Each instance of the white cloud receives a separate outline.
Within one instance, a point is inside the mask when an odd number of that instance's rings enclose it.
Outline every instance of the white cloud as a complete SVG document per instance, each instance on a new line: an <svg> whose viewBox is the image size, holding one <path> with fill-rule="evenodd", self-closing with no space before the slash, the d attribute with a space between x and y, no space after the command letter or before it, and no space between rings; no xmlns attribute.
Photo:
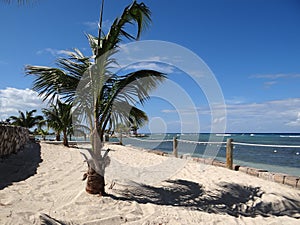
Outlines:
<svg viewBox="0 0 300 225"><path fill-rule="evenodd" d="M147 63L151 62L154 63L167 65L171 68L173 68L172 71L173 73L176 67L176 63L183 62L184 60L180 57L176 55L172 56L165 54L151 53L151 50L153 50L152 46L148 47L147 40L145 44L145 42L141 41L142 42L136 42L129 44L120 44L119 49L120 49L115 56L114 56L120 65L120 67L125 67L125 65L130 65L134 63L143 63L143 62ZM155 45L154 43L154 47L155 49ZM140 44L137 43L142 43Z"/></svg>
<svg viewBox="0 0 300 225"><path fill-rule="evenodd" d="M158 71L164 73L168 74L174 72L174 70L175 68L171 66L159 63L151 62L143 62L135 64L134 64L127 67L126 69L133 70L145 70L145 69Z"/></svg>
<svg viewBox="0 0 300 225"><path fill-rule="evenodd" d="M193 77L202 78L206 77L205 76L205 72L204 74L203 71L198 71L194 70L196 71L190 70L185 72L187 72L187 73Z"/></svg>
<svg viewBox="0 0 300 225"><path fill-rule="evenodd" d="M2 60L0 60L0 65L7 65L8 63L6 61Z"/></svg>
<svg viewBox="0 0 300 225"><path fill-rule="evenodd" d="M165 109L163 109L162 112L165 113L177 113L177 110Z"/></svg>
<svg viewBox="0 0 300 225"><path fill-rule="evenodd" d="M276 74L258 74L249 76L249 78L254 79L260 79L266 81L263 83L263 87L267 89L271 88L274 85L278 83L283 79L298 79L300 78L300 74L289 74L280 73Z"/></svg>
<svg viewBox="0 0 300 225"><path fill-rule="evenodd" d="M90 30L97 30L98 28L98 22L96 21L86 21L88 22L83 22L83 25L86 26L87 29Z"/></svg>
<svg viewBox="0 0 300 225"><path fill-rule="evenodd" d="M230 104L228 105L233 104L241 104L246 102L246 99L242 97L238 96L234 96L234 97L230 99L226 99L226 104Z"/></svg>
<svg viewBox="0 0 300 225"><path fill-rule="evenodd" d="M256 102L246 103L243 101L227 101L226 109L227 113L227 118L220 116L212 119L211 110L208 105L199 106L195 109L165 109L161 111L167 117L175 113L183 115L191 114L197 112L202 126L209 131L210 127L216 123L226 120L227 122L226 131L229 132L299 132L300 128L300 98L292 98L288 99L285 99L255 103ZM214 107L214 114L219 115L218 111L222 112L222 106L218 107Z"/></svg>
<svg viewBox="0 0 300 225"><path fill-rule="evenodd" d="M97 21L86 21L88 22L83 22L83 24L86 28L87 30L94 31L98 30L99 24L99 22ZM113 22L109 20L104 20L102 23L102 28L104 32L107 32L110 28Z"/></svg>
<svg viewBox="0 0 300 225"><path fill-rule="evenodd" d="M227 127L229 131L238 132L298 132L300 127L299 111L300 109L300 98L293 98L289 99L270 101L258 103L253 103L237 104L227 105L227 110L228 122Z"/></svg>
<svg viewBox="0 0 300 225"><path fill-rule="evenodd" d="M165 109L161 110L162 113L166 113L167 114L173 113L174 115L174 113L182 115L195 115L195 113L199 113L204 112L202 109L201 111L199 107L194 108L196 109L188 108L172 109ZM208 112L208 109L205 109L205 113L206 112Z"/></svg>
<svg viewBox="0 0 300 225"><path fill-rule="evenodd" d="M270 81L268 82L264 82L264 88L268 89L269 88L279 82L275 81Z"/></svg>
<svg viewBox="0 0 300 225"><path fill-rule="evenodd" d="M46 104L42 102L41 98L38 96L37 92L33 91L29 89L19 89L8 87L5 89L0 90L0 120L4 120L13 115L18 115L18 111L20 110L21 111L37 109L39 113L41 108L47 107L46 106Z"/></svg>
<svg viewBox="0 0 300 225"><path fill-rule="evenodd" d="M213 123L216 124L220 123L221 122L226 120L226 118L224 117L221 117L213 119Z"/></svg>
<svg viewBox="0 0 300 225"><path fill-rule="evenodd" d="M273 79L288 78L300 78L300 74L256 74L258 75L253 75L249 76L249 78L253 78L266 79L270 79L275 80Z"/></svg>
<svg viewBox="0 0 300 225"><path fill-rule="evenodd" d="M300 113L299 111L298 114L295 120L291 120L291 121L286 123L287 126L297 127L300 128ZM298 110L300 111L300 109Z"/></svg>
<svg viewBox="0 0 300 225"><path fill-rule="evenodd" d="M151 57L150 57L146 60L148 61L159 62L163 63L169 60L167 57L163 56L164 57L160 56L153 56Z"/></svg>
<svg viewBox="0 0 300 225"><path fill-rule="evenodd" d="M49 48L45 48L45 49L37 51L36 54L38 55L42 54L49 53L53 56L56 57L59 55L64 55L68 53L70 51L64 50L60 50Z"/></svg>

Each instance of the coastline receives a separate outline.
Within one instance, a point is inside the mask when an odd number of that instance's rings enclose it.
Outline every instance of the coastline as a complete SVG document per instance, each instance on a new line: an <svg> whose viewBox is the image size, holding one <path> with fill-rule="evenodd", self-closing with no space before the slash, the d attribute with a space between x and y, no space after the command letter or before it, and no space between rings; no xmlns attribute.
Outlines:
<svg viewBox="0 0 300 225"><path fill-rule="evenodd" d="M109 196L101 197L87 194L84 189L86 183L80 180L87 167L77 148L68 148L58 145L41 143L41 161L36 169L36 174L32 175L26 179L12 183L0 190L0 224L40 224L41 220L54 219L61 222L77 224L164 224L230 224L234 223L245 224L298 224L300 216L300 190L238 172L219 167L206 165L202 168L200 163L189 159L177 159L173 157L164 157L149 152L145 149L141 151L128 146L108 145L112 150L110 154L112 161L106 172L106 189ZM171 174L167 180L160 181L153 170L153 183L139 183L130 181L117 168L113 168L115 160L119 162L131 171L142 171L146 168L157 168L160 164L164 169L168 164L175 165L179 160L185 163L183 167ZM20 174L26 170L17 170ZM137 174L138 176L143 177L143 173Z"/></svg>
<svg viewBox="0 0 300 225"><path fill-rule="evenodd" d="M254 167L258 169L264 169L276 173L286 173L293 176L300 176L300 133L243 133L221 134L179 134L173 133L171 134L154 134L152 138L150 138L148 144L148 139L143 139L139 142L138 139L127 139L123 138L123 143L135 146L142 147L146 146L146 148L164 151L170 153L172 152L172 138L177 137L180 141L179 153L184 154L186 151L194 157L208 157L215 158L220 161L226 161L226 146L225 142L227 138L232 138L234 143L233 158L234 163L247 167ZM210 156L205 153L207 148L205 144L211 137L213 141L223 142L216 156ZM155 139L162 140L164 141L159 144L155 143ZM171 141L167 144L166 139ZM291 147L293 146L297 146L299 148ZM197 142L202 144L196 144ZM244 145L239 145L240 143Z"/></svg>
<svg viewBox="0 0 300 225"><path fill-rule="evenodd" d="M299 189L300 191L300 176L284 173L279 172L269 171L262 166L266 166L262 164L260 169L259 166L255 167L247 166L240 165L239 163L234 163L233 166L233 170L248 174L248 175L261 178L262 179L274 182L294 188ZM218 167L226 168L226 162L217 159L197 157L192 157L189 155L179 155L180 160L181 159L189 159L196 162L203 164L210 165ZM156 154L161 156L172 157L173 157L173 155L167 152L162 151L158 150L146 150L147 152ZM131 146L128 147L132 148L136 148L137 147ZM142 150L144 150L140 148L136 149Z"/></svg>

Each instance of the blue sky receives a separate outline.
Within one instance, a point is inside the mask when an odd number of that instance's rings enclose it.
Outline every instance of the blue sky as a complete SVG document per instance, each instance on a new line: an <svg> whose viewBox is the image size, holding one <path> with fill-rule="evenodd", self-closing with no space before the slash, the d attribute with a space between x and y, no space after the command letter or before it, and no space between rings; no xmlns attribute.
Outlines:
<svg viewBox="0 0 300 225"><path fill-rule="evenodd" d="M188 49L201 57L214 74L222 90L227 107L227 121L226 132L300 132L300 94L299 90L300 76L300 2L296 0L189 0L183 1L175 0L171 1L167 0L156 1L144 0L145 4L151 9L153 22L150 28L142 35L142 40L160 40L175 43ZM55 58L63 55L64 51L78 48L86 54L90 56L89 46L84 33L96 34L99 14L100 0L81 1L41 0L28 5L20 6L13 4L0 3L0 25L1 29L0 56L0 119L4 119L20 110L44 107L41 102L30 89L33 79L24 75L24 66L28 64L37 65L54 66ZM182 132L182 123L186 123L185 131L195 131L195 122L192 118L184 117L186 121L181 121L180 116L187 114L189 109L174 107L166 100L154 99L144 106L151 122L150 127L153 131ZM181 86L190 96L194 104L199 117L201 132L210 132L212 120L205 95L191 84L189 78L178 81ZM104 27L106 31L115 17L120 15L124 7L129 4L131 0L105 0ZM147 127L141 131L148 131Z"/></svg>

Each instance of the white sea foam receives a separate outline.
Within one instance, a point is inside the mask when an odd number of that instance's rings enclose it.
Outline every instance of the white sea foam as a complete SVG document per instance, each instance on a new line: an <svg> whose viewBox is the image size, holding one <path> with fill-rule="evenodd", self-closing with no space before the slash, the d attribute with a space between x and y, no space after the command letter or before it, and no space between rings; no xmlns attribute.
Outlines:
<svg viewBox="0 0 300 225"><path fill-rule="evenodd" d="M280 135L280 137L285 138L300 138L300 135Z"/></svg>
<svg viewBox="0 0 300 225"><path fill-rule="evenodd" d="M216 136L220 136L227 137L232 135L230 134L216 134Z"/></svg>

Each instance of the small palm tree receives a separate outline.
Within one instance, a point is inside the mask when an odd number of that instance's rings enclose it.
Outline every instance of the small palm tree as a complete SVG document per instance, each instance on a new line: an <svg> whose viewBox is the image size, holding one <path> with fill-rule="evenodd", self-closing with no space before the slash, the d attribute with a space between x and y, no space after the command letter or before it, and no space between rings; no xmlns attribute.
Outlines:
<svg viewBox="0 0 300 225"><path fill-rule="evenodd" d="M46 140L46 136L49 135L49 131L41 128L36 128L33 133L35 135L40 135L44 141Z"/></svg>
<svg viewBox="0 0 300 225"><path fill-rule="evenodd" d="M50 108L48 109L43 109L42 112L44 113L49 128L51 128L56 131L56 137L60 137L61 131L63 134L63 144L68 147L69 146L68 141L68 134L70 134L72 130L72 115L71 111L72 107L72 104L67 104L62 102L58 100L56 104L51 104Z"/></svg>
<svg viewBox="0 0 300 225"><path fill-rule="evenodd" d="M0 125L11 125L10 118L3 120L0 121Z"/></svg>
<svg viewBox="0 0 300 225"><path fill-rule="evenodd" d="M132 116L129 118L130 124L130 129L133 133L136 137L137 135L137 131L140 127L144 126L145 123L148 122L148 118L146 114L142 111L138 112L135 112L139 115L137 116Z"/></svg>
<svg viewBox="0 0 300 225"><path fill-rule="evenodd" d="M33 126L38 126L41 122L42 120L43 122L43 117L39 115L37 116L33 116L34 113L36 113L36 110L31 110L30 112L26 111L25 114L21 111L19 111L19 116L11 116L9 119L11 124L14 125L24 127L29 129L35 127Z"/></svg>
<svg viewBox="0 0 300 225"><path fill-rule="evenodd" d="M98 38L87 34L94 55L91 57L86 57L77 49L68 53L68 58L62 58L58 59L57 64L58 68L35 66L26 66L26 74L36 76L33 87L45 100L49 99L53 102L59 96L67 102L71 102L78 109L79 115L84 115L89 126L91 133L92 151L90 152L91 158L87 160L88 164L87 181L86 191L90 193L104 195L105 191L104 173L108 160L108 150L103 154L101 153L104 133L108 130L114 130L118 123L126 124L130 123L130 118L134 117L136 121L145 121L145 113L134 106L136 102L143 104L149 97L149 92L165 79L165 75L159 72L152 70L140 70L120 76L116 74L112 74L108 69L113 61L111 57L112 53L116 51L123 36L130 40L135 40L139 39L141 32L150 22L150 11L144 3L138 3L134 0L133 3L125 8L121 16L114 21L107 35L103 37L100 25ZM137 23L137 34L133 35L127 32L124 28L127 24L132 24Z"/></svg>

